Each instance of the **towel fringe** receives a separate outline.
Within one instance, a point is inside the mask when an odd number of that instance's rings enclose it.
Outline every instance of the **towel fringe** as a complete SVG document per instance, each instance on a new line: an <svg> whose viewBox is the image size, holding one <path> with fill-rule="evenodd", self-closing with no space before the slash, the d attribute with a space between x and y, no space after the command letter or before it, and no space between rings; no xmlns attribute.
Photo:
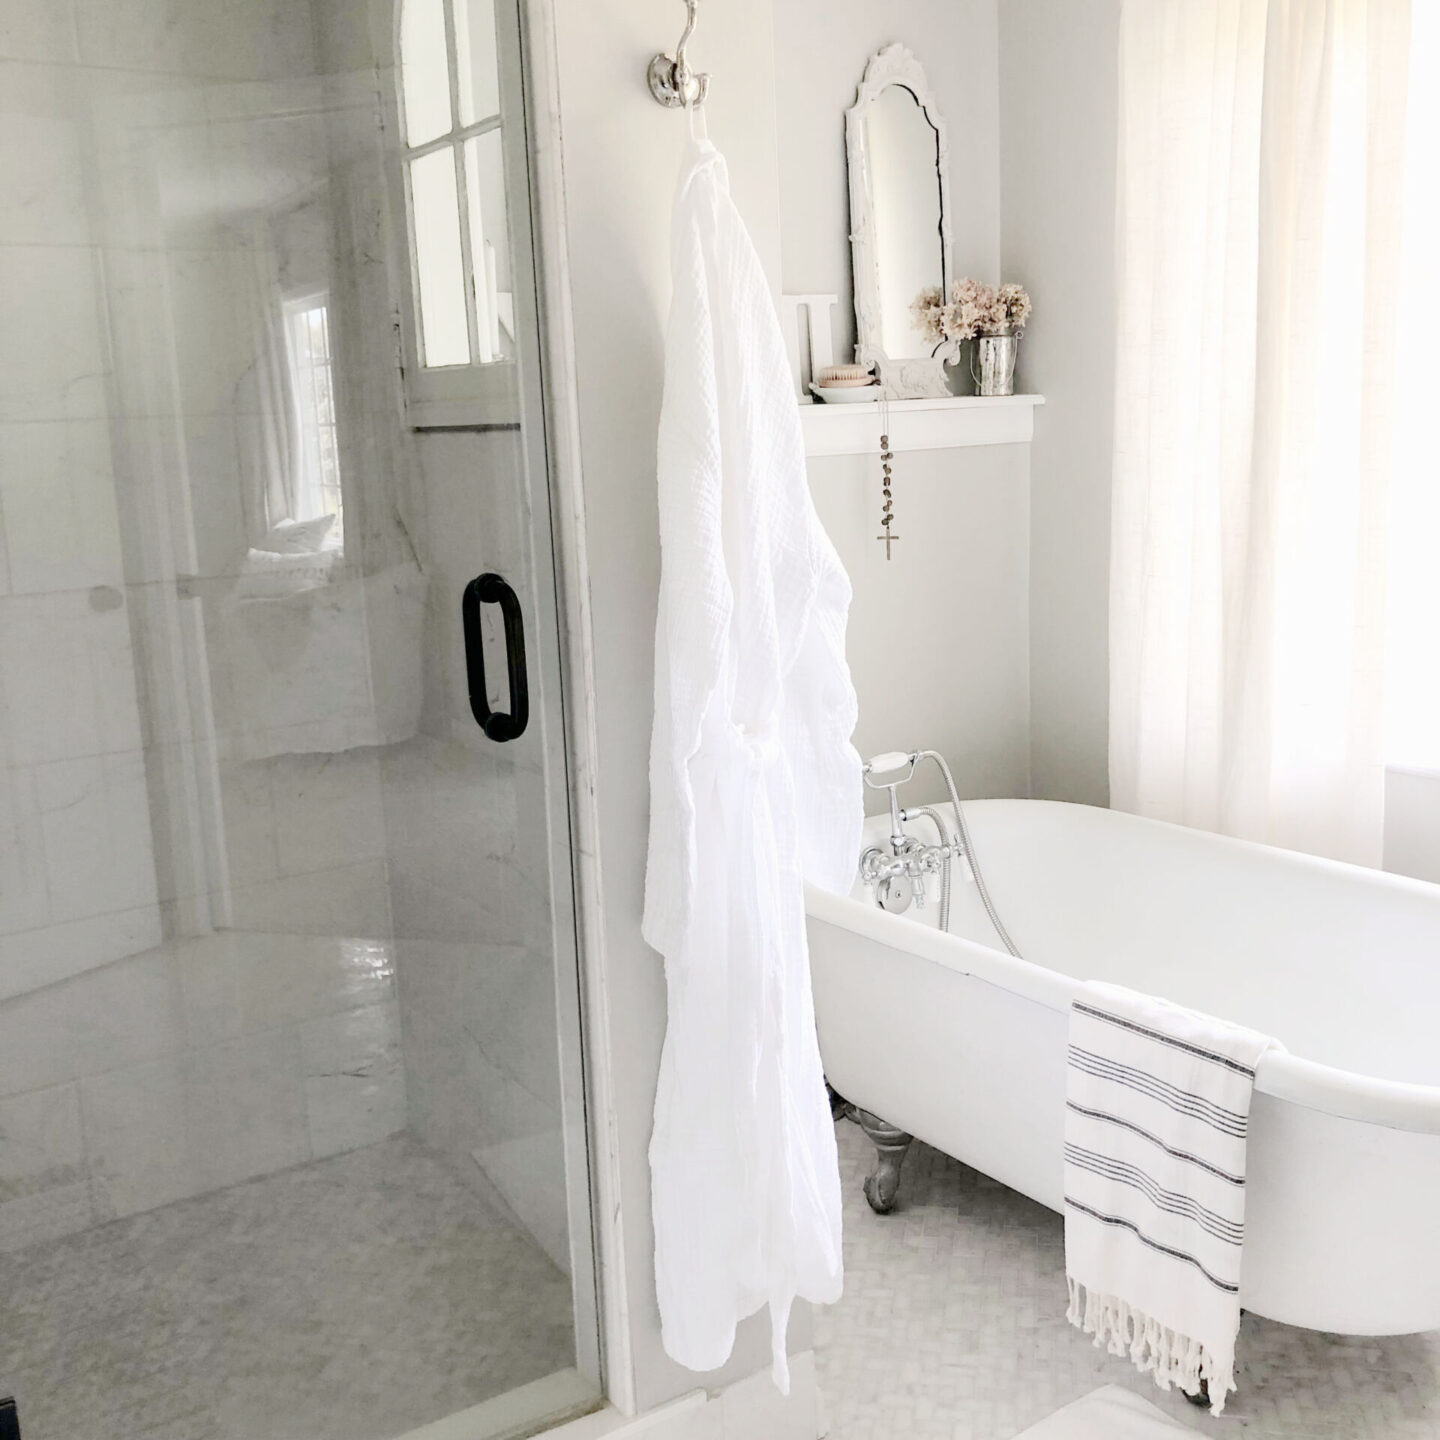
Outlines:
<svg viewBox="0 0 1440 1440"><path fill-rule="evenodd" d="M1140 1372L1152 1374L1159 1388L1168 1391L1173 1384L1192 1397L1200 1393L1202 1381L1207 1385L1212 1415L1221 1415L1227 1394L1235 1389L1233 1358L1223 1362L1201 1343L1165 1326L1116 1296L1097 1293L1067 1275L1069 1298L1067 1320L1094 1338L1094 1345L1122 1359L1127 1353Z"/></svg>

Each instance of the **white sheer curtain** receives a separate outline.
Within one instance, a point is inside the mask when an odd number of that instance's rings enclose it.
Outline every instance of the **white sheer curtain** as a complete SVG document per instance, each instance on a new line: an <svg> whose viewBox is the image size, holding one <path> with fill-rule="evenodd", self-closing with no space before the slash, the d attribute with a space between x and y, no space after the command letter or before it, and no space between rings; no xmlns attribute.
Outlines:
<svg viewBox="0 0 1440 1440"><path fill-rule="evenodd" d="M1387 676L1387 764L1440 774L1440 504L1440 455L1434 413L1440 391L1440 2L1426 0L1412 12L1411 74L1406 161L1406 216L1398 348L1398 397L1392 470Z"/></svg>
<svg viewBox="0 0 1440 1440"><path fill-rule="evenodd" d="M1383 809L1386 522L1394 412L1409 41L1409 0L1127 0L1122 23L1117 392L1111 611L1111 775L1113 804L1144 814L1364 863L1380 863Z"/></svg>

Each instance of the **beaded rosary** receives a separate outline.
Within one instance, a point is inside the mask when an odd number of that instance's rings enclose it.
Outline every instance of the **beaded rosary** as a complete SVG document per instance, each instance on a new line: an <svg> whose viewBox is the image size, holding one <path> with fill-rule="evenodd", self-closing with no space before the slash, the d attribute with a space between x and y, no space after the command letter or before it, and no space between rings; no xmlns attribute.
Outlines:
<svg viewBox="0 0 1440 1440"><path fill-rule="evenodd" d="M890 447L890 419L888 403L888 393L882 387L880 401L882 432L880 439L882 468L882 533L876 538L885 544L887 562L892 558L891 545L902 537L891 532L893 516L892 469L893 453Z"/></svg>

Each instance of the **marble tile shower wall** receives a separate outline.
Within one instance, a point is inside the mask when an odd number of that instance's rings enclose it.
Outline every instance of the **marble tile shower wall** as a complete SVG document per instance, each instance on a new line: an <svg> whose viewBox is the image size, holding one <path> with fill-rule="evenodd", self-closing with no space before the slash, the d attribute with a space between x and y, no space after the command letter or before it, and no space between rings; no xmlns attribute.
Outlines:
<svg viewBox="0 0 1440 1440"><path fill-rule="evenodd" d="M392 947L384 943L227 932L167 944L0 1005L0 1252L23 1247L289 1167L377 1142L406 1127L406 1107Z"/></svg>
<svg viewBox="0 0 1440 1440"><path fill-rule="evenodd" d="M538 538L519 431L417 433L403 451L383 417L396 411L396 368L364 364L350 375L352 406L376 417L367 429L366 446L390 457L379 464L393 484L374 504L398 516L405 544L427 576L422 709L416 736L377 752L390 925L394 943L408 1122L416 1135L448 1156L455 1173L512 1214L564 1271L570 1261L559 1086L556 974L539 703L526 737L501 747L483 738L471 714L459 600L466 583L485 570L499 571L517 588L531 624ZM337 269L347 288L343 313L364 337L359 349L369 356L391 353L395 277L383 267L387 236L368 233L381 211L369 202L376 182L372 159L360 154L348 165L346 251ZM369 32L355 26L355 0L312 0L321 69L377 77L381 94L394 95L389 0L371 0ZM383 527L371 520L366 533L380 539Z"/></svg>
<svg viewBox="0 0 1440 1440"><path fill-rule="evenodd" d="M388 4L374 0L368 33L351 0L8 0L0 8L0 410L0 1249L51 1237L414 1128L479 1189L508 1205L561 1266L568 1264L556 1049L556 1003L539 732L499 751L482 739L469 713L457 597L473 574L497 568L525 594L534 577L522 454L515 432L409 437L400 433L390 245L375 102L394 78L370 37L388 46ZM223 608L257 530L256 477L269 436L254 305L257 260L285 294L329 291L344 425L346 563L368 572L413 555L429 578L420 730L406 742L330 753L248 755L235 739L236 698Z"/></svg>
<svg viewBox="0 0 1440 1440"><path fill-rule="evenodd" d="M254 215L300 210L338 163L332 85L317 77L312 16L300 0L9 0L0 9L0 426L0 1248L50 1237L384 1137L406 1124L377 752L281 756L246 763L226 743L226 668L217 632L218 597L246 554L245 471L261 441L252 315ZM289 249L292 288L328 270L302 236ZM235 928L185 940L213 923Z"/></svg>
<svg viewBox="0 0 1440 1440"><path fill-rule="evenodd" d="M336 276L325 185L344 160L331 112L353 112L352 131L378 135L373 72L337 101L333 77L317 77L311 17L304 0L10 0L0 29L0 395L0 703L4 713L0 837L0 996L106 962L207 922L315 933L388 934L383 843L367 817L380 813L375 758L317 755L292 763L243 762L230 745L233 716L220 604L261 524L252 511L271 415L257 376L256 217L299 216L275 281L287 293L329 289Z"/></svg>
<svg viewBox="0 0 1440 1440"><path fill-rule="evenodd" d="M449 1155L459 1171L508 1208L563 1271L570 1269L557 1050L556 980L539 714L522 740L497 749L481 737L470 711L457 595L482 569L503 573L524 597L533 583L532 516L519 433L433 433L420 438L420 483L413 499L413 530L432 593L422 736L382 760L404 1060L410 1120L417 1134Z"/></svg>
<svg viewBox="0 0 1440 1440"><path fill-rule="evenodd" d="M216 322L234 294L226 273L242 256L203 234L200 219L216 210L216 197L182 185L210 174L211 113L238 86L314 72L309 11L287 0L197 3L163 0L9 0L0 19L0 390L0 703L3 707L4 774L0 786L0 995L20 992L159 943L164 913L207 889L211 875L186 872L190 838L177 811L175 772L196 771L195 742L163 673L176 633L193 620L174 590L175 575L215 556L214 527L240 494L234 376L248 363ZM142 207L114 176L115 117L142 129L152 118L154 204ZM157 504L176 481L195 485L181 509L199 521L193 555L185 535L157 536ZM364 894L374 892L373 846L357 860L372 863Z"/></svg>
<svg viewBox="0 0 1440 1440"><path fill-rule="evenodd" d="M117 318L115 344L141 364L120 384L132 469L164 493L156 498L182 519L171 546L154 557L160 583L144 587L150 607L140 623L152 636L168 632L181 668L204 685L185 715L164 675L149 688L157 725L180 751L159 802L177 838L160 866L163 899L205 894L214 922L242 929L383 937L391 933L376 753L338 743L296 755L282 740L258 746L241 731L266 719L240 703L247 682L237 660L233 600L250 548L267 528L265 509L278 451L291 443L277 393L285 340L277 332L278 300L317 295L328 302L337 389L368 364L363 321L346 306L343 245L357 245L340 210L347 167L367 135L375 148L379 133L372 74L347 92L343 77L298 77L203 84L203 123L187 124L188 99L165 91L146 97L163 115L162 141L147 140L146 160L158 178L162 248L129 252L139 295ZM376 452L363 396L342 418L338 441L347 482L344 556L335 578L372 573L383 563L366 531L362 471L390 481L394 472ZM247 638L310 648L295 657L294 682L312 710L366 704L362 679L321 651L321 625L266 637L253 626ZM345 648L364 650L366 616L321 604L315 607ZM148 213L129 192L108 208L126 224ZM196 776L202 793L196 813L179 813L175 798ZM207 855L189 874L178 861L199 849ZM374 174L368 177L372 209L379 210ZM392 347L382 332L379 368Z"/></svg>
<svg viewBox="0 0 1440 1440"><path fill-rule="evenodd" d="M87 207L84 120L74 100L78 74L74 20L62 5L23 0L6 6L0 28L0 284L0 748L0 996L30 989L85 963L100 963L159 942L161 926L143 753L144 739L129 620L107 398L105 332L99 289L99 257Z"/></svg>

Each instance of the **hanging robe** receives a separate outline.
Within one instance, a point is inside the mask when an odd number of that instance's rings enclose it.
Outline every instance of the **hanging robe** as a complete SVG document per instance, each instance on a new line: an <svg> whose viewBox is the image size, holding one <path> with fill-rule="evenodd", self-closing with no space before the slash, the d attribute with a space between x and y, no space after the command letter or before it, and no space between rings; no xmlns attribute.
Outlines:
<svg viewBox="0 0 1440 1440"><path fill-rule="evenodd" d="M787 1394L786 1329L794 1298L834 1303L842 1286L841 1204L835 1143L815 1029L805 924L804 883L848 893L858 861L863 807L859 757L850 742L858 707L843 650L851 586L810 499L799 415L780 326L760 262L729 192L726 165L714 146L691 133L681 171L671 230L673 288L658 446L659 515L662 550L644 936L664 956L669 1010L650 1150L658 1296L666 1351L689 1369L712 1370L727 1361L739 1319L769 1306L776 1384Z"/></svg>

